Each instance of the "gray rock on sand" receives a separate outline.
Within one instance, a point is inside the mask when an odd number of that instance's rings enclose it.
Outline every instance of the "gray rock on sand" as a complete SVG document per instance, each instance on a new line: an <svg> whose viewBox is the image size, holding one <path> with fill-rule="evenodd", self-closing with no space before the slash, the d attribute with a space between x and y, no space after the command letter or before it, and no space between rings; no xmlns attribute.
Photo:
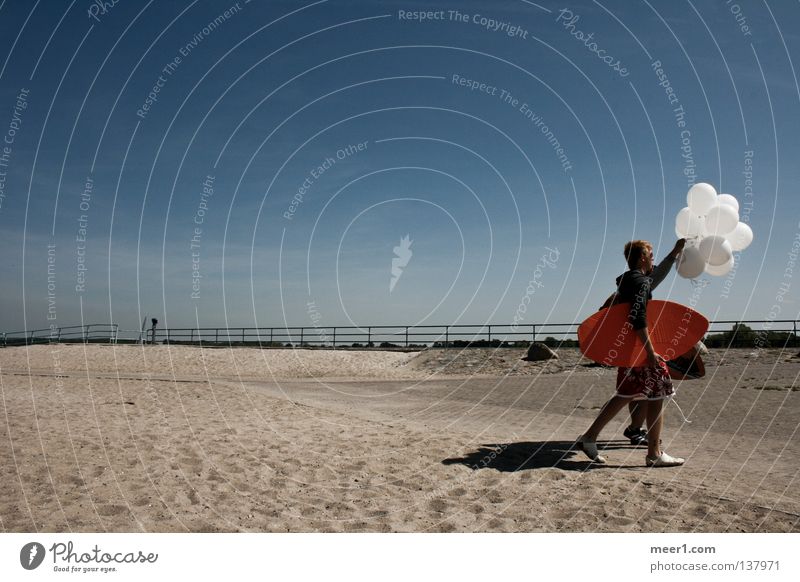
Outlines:
<svg viewBox="0 0 800 582"><path fill-rule="evenodd" d="M701 355L706 355L709 353L708 349L702 341L698 341L695 347Z"/></svg>
<svg viewBox="0 0 800 582"><path fill-rule="evenodd" d="M525 361L541 361L553 359L558 359L558 355L546 345L542 343L534 342L528 349Z"/></svg>

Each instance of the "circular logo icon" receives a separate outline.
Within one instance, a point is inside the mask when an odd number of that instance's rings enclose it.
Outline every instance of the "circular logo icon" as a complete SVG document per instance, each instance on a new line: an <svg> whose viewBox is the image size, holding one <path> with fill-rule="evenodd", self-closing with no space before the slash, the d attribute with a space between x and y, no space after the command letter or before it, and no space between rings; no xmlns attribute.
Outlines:
<svg viewBox="0 0 800 582"><path fill-rule="evenodd" d="M20 552L20 562L23 568L27 570L34 570L42 563L45 557L45 549L43 545L37 542L30 542L23 546Z"/></svg>

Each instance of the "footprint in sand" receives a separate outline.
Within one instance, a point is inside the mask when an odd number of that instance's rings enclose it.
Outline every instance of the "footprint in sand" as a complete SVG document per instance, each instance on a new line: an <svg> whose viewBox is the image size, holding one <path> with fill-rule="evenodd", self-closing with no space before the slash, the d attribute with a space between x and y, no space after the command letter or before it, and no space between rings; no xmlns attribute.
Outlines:
<svg viewBox="0 0 800 582"><path fill-rule="evenodd" d="M127 511L127 507L120 505L97 505L96 507L98 515L105 517L111 517L119 515Z"/></svg>
<svg viewBox="0 0 800 582"><path fill-rule="evenodd" d="M470 510L473 514L477 515L482 514L485 510L484 506L483 506L479 504L472 504L474 505L470 506Z"/></svg>
<svg viewBox="0 0 800 582"><path fill-rule="evenodd" d="M627 528L636 523L636 520L627 517L619 516L610 516L604 519L605 527L616 530L621 529Z"/></svg>

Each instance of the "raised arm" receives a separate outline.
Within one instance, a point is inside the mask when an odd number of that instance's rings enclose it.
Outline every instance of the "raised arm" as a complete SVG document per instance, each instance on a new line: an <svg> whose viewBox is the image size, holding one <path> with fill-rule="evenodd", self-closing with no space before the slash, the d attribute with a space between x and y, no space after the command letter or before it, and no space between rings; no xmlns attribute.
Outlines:
<svg viewBox="0 0 800 582"><path fill-rule="evenodd" d="M653 270L650 276L651 280L650 290L655 289L666 277L678 256L679 256L685 245L686 239L679 239L672 250Z"/></svg>

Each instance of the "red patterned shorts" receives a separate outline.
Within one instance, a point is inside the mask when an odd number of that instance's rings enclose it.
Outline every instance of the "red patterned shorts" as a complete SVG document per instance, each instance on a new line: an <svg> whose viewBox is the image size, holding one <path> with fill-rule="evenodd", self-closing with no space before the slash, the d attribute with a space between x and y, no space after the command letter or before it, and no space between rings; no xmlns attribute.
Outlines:
<svg viewBox="0 0 800 582"><path fill-rule="evenodd" d="M656 400L666 398L674 394L672 381L665 363L661 362L659 367L643 366L645 367L618 368L617 383L617 395L635 400Z"/></svg>

